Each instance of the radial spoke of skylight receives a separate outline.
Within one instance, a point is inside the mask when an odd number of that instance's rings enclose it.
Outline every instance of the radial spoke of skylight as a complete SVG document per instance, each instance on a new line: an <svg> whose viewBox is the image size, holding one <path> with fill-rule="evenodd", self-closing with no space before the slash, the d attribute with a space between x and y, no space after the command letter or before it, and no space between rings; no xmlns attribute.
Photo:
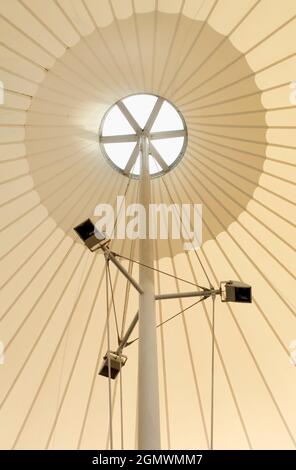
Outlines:
<svg viewBox="0 0 296 470"><path fill-rule="evenodd" d="M184 129L183 121L180 115L172 105L168 101L164 101L159 112L151 129L151 132L154 132L170 130L170 131Z"/></svg>
<svg viewBox="0 0 296 470"><path fill-rule="evenodd" d="M150 134L150 138L151 140L156 139L169 139L171 138L185 136L186 132L183 128L182 130L172 130L174 131L167 130L169 131L155 132Z"/></svg>
<svg viewBox="0 0 296 470"><path fill-rule="evenodd" d="M162 170L166 171L168 170L168 166L166 162L162 157L162 156L151 142L150 144L150 153L161 168Z"/></svg>
<svg viewBox="0 0 296 470"><path fill-rule="evenodd" d="M121 100L117 105L124 116L129 123L132 128L133 128L135 132L139 132L141 130L139 125L138 123L125 105Z"/></svg>
<svg viewBox="0 0 296 470"><path fill-rule="evenodd" d="M157 100L157 97L153 95L141 94L130 96L122 100L124 104L135 119L141 128L143 129L148 119L151 114L155 104Z"/></svg>
<svg viewBox="0 0 296 470"><path fill-rule="evenodd" d="M153 141L153 145L155 148L159 153L168 166L172 164L178 157L182 150L184 139L183 137L180 137L176 138L160 140L155 140Z"/></svg>
<svg viewBox="0 0 296 470"><path fill-rule="evenodd" d="M124 142L126 143L116 144L105 144L105 147L106 151L113 163L121 169L125 168L130 158L134 149L137 144L128 142Z"/></svg>
<svg viewBox="0 0 296 470"><path fill-rule="evenodd" d="M150 155L149 160L149 170L150 174L156 174L162 171L162 169L160 165L156 162L154 158Z"/></svg>
<svg viewBox="0 0 296 470"><path fill-rule="evenodd" d="M102 143L106 144L113 143L119 143L132 142L136 142L138 139L136 135L137 134L129 134L125 135L114 135L102 136L100 140L101 142Z"/></svg>
<svg viewBox="0 0 296 470"><path fill-rule="evenodd" d="M139 144L137 143L127 163L126 164L124 169L124 173L128 174L131 172L132 172L136 162L139 155Z"/></svg>
<svg viewBox="0 0 296 470"><path fill-rule="evenodd" d="M163 103L163 98L159 97L158 98L148 119L145 125L145 130L149 133L158 115Z"/></svg>
<svg viewBox="0 0 296 470"><path fill-rule="evenodd" d="M102 134L104 136L120 135L129 134L135 134L135 130L133 128L129 123L117 105L110 109L110 110L106 116L103 127Z"/></svg>
<svg viewBox="0 0 296 470"><path fill-rule="evenodd" d="M141 167L140 154L137 158L136 162L131 172L131 174L136 175L134 176L138 176L140 175Z"/></svg>

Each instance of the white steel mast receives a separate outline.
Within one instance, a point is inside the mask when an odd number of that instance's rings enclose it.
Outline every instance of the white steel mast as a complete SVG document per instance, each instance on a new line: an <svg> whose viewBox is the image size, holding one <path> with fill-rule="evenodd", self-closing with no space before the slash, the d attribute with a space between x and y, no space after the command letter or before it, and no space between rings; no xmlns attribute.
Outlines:
<svg viewBox="0 0 296 470"><path fill-rule="evenodd" d="M143 293L139 295L139 342L138 387L138 446L139 450L160 449L161 444L160 439L159 391L158 378L157 343L156 330L155 294L154 283L154 271L142 265L153 266L154 260L154 252L153 241L149 236L149 206L151 199L150 174L149 171L149 142L147 137L143 131L140 142L141 166L140 195L140 202L145 209L145 219L139 222L145 224L142 233L146 233L146 237L139 240L139 258L140 262L139 271L139 282L142 289Z"/></svg>

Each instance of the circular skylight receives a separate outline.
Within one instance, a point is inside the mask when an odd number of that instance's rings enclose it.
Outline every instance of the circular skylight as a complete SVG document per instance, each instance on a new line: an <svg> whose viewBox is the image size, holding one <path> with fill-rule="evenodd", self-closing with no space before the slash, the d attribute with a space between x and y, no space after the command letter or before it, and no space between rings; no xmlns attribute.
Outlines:
<svg viewBox="0 0 296 470"><path fill-rule="evenodd" d="M142 134L148 138L149 146L149 169L151 177L159 176L168 171L177 164L184 154L187 143L187 129L183 116L170 102L159 96L148 94L135 94L120 100L109 109L103 118L100 129L100 145L105 158L119 171L128 176L138 177L140 173L140 142Z"/></svg>

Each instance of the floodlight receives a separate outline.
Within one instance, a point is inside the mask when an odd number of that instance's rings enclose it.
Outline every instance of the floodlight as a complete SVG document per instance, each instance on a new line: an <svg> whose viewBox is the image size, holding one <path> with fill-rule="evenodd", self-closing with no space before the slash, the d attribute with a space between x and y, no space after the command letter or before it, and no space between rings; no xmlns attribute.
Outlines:
<svg viewBox="0 0 296 470"><path fill-rule="evenodd" d="M115 352L110 351L109 355L110 361L110 378L115 379L120 371L120 370L125 364L127 360L127 357L123 355L119 355ZM99 374L100 375L107 377L109 377L108 357L108 353L103 357L104 361L100 371Z"/></svg>
<svg viewBox="0 0 296 470"><path fill-rule="evenodd" d="M231 302L248 303L252 303L252 289L250 285L237 281L222 281L220 284L220 288L221 298L222 302Z"/></svg>
<svg viewBox="0 0 296 470"><path fill-rule="evenodd" d="M98 231L95 227L91 219L88 219L83 222L74 228L74 229L78 235L84 243L91 251L95 251L97 249L101 248L109 242L106 238L104 234Z"/></svg>

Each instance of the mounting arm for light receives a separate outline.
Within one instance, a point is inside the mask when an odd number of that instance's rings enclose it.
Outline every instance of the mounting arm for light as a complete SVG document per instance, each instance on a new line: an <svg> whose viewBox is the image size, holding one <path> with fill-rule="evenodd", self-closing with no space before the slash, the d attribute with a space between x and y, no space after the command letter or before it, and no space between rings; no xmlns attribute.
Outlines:
<svg viewBox="0 0 296 470"><path fill-rule="evenodd" d="M155 296L155 300L160 300L180 298L195 297L199 296L202 297L207 298L214 295L220 295L222 302L252 303L252 290L250 285L237 281L222 281L220 284L220 289L203 289L198 291L186 292L171 293L165 294L158 294Z"/></svg>
<svg viewBox="0 0 296 470"><path fill-rule="evenodd" d="M83 222L74 228L74 230L82 240L89 250L93 252L101 249L104 253L106 258L112 262L130 282L141 295L143 292L138 282L133 278L119 261L116 257L116 254L109 249L110 240L106 239L105 235L97 230L91 220L87 218L87 220Z"/></svg>

